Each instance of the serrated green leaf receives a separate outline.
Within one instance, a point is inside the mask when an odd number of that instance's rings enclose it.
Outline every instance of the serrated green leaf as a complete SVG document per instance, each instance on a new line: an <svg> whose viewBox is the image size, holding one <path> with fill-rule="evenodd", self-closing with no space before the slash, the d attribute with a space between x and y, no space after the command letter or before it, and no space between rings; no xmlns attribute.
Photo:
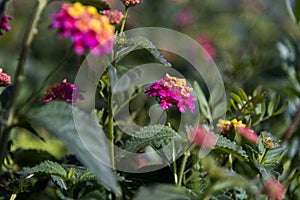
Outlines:
<svg viewBox="0 0 300 200"><path fill-rule="evenodd" d="M238 91L239 96L243 99L242 100L246 101L247 103L248 99L249 101L248 96L245 91L241 88L239 88Z"/></svg>
<svg viewBox="0 0 300 200"><path fill-rule="evenodd" d="M156 58L159 62L168 67L170 67L172 66L164 57L159 51L153 43L148 39L144 37L140 36L138 36L128 39L126 39L122 38L121 47L121 49L116 52L116 58L115 62L117 63L121 60L128 54L139 47L145 49Z"/></svg>
<svg viewBox="0 0 300 200"><path fill-rule="evenodd" d="M64 168L59 164L55 162L48 160L41 163L40 164L30 168L23 168L20 172L20 174L26 175L33 174L50 175L56 175L65 178L67 177L67 174Z"/></svg>
<svg viewBox="0 0 300 200"><path fill-rule="evenodd" d="M147 126L142 128L134 134L135 136L130 138L126 143L125 148L127 150L133 152L138 152L139 150L144 148L149 145L153 146L158 149L162 146L166 145L170 142L172 138L176 137L178 134L171 128L167 126L161 125L150 125L152 126Z"/></svg>
<svg viewBox="0 0 300 200"><path fill-rule="evenodd" d="M93 155L102 155L100 157L109 161L109 155L108 144L105 143L106 139L104 135L99 133L97 127L99 126L98 122L89 115L75 107L69 104L61 102L50 102L45 105L30 112L29 115L30 122L42 126L47 130L60 139L65 142L69 149L75 153L79 160L94 172L98 179L102 181L103 185L115 192L117 196L122 195L116 179L115 175L112 171L112 169L105 165ZM73 114L80 118L82 123L78 123L75 125ZM82 142L82 138L90 145L88 150ZM78 131L86 133L84 136L79 136Z"/></svg>
<svg viewBox="0 0 300 200"><path fill-rule="evenodd" d="M67 186L63 179L60 177L55 175L51 175L51 178L54 183L62 189L65 190L67 190Z"/></svg>
<svg viewBox="0 0 300 200"><path fill-rule="evenodd" d="M66 0L72 3L79 2L84 5L87 5L92 6L98 9L99 10L106 10L110 9L108 4L105 1L101 0Z"/></svg>
<svg viewBox="0 0 300 200"><path fill-rule="evenodd" d="M78 178L78 182L88 181L92 181L96 180L96 176L90 171L88 170L86 170L80 174Z"/></svg>
<svg viewBox="0 0 300 200"><path fill-rule="evenodd" d="M199 101L200 105L202 103L206 108L208 105L207 99L206 98L201 88L197 82L195 81L194 80L193 87L194 91L196 96Z"/></svg>
<svg viewBox="0 0 300 200"><path fill-rule="evenodd" d="M217 135L218 139L216 144L215 144L214 148L228 153L231 154L236 157L242 160L246 161L250 160L248 158L248 156L244 150L243 150L241 146L237 145L234 141L232 141L221 135Z"/></svg>
<svg viewBox="0 0 300 200"><path fill-rule="evenodd" d="M263 164L270 164L280 162L287 150L286 147L281 147L283 146L276 148L275 148L267 151L265 155L263 160L262 161Z"/></svg>

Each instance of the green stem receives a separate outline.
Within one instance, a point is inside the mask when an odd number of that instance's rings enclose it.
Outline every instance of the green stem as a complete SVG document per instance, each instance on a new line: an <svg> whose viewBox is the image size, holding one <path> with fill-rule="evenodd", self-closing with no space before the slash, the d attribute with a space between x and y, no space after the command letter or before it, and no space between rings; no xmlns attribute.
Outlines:
<svg viewBox="0 0 300 200"><path fill-rule="evenodd" d="M120 30L120 34L122 34L124 31L126 20L127 20L129 7L126 6L125 9L125 11L121 26Z"/></svg>
<svg viewBox="0 0 300 200"><path fill-rule="evenodd" d="M115 169L114 154L114 133L113 120L113 116L112 99L112 93L111 78L113 77L110 77L110 68L113 66L109 66L108 73L109 80L108 97L108 125L109 139L110 143L109 146L110 154L111 166L114 170Z"/></svg>
<svg viewBox="0 0 300 200"><path fill-rule="evenodd" d="M266 154L268 150L267 148L264 148L261 158L258 159L259 162L262 163Z"/></svg>
<svg viewBox="0 0 300 200"><path fill-rule="evenodd" d="M23 83L25 78L24 75L24 67L28 53L34 37L36 33L38 23L42 12L46 6L47 4L47 0L38 0L38 2L36 6L33 14L26 29L24 36L20 53L19 60L15 74L14 79L13 85L14 87L10 104L6 123L3 129L3 131L1 136L0 159L0 172L2 167L2 166L6 152L9 135L12 126L14 122L15 114L16 116L17 106L18 102L17 99L21 90L22 83Z"/></svg>
<svg viewBox="0 0 300 200"><path fill-rule="evenodd" d="M185 153L184 151L183 159L179 173L179 177L178 184L180 186L182 185L184 172L187 160L190 155L190 151L188 149Z"/></svg>
<svg viewBox="0 0 300 200"><path fill-rule="evenodd" d="M177 186L178 184L178 179L177 172L176 159L175 144L173 139L172 141L172 155L173 165L173 169L174 181Z"/></svg>

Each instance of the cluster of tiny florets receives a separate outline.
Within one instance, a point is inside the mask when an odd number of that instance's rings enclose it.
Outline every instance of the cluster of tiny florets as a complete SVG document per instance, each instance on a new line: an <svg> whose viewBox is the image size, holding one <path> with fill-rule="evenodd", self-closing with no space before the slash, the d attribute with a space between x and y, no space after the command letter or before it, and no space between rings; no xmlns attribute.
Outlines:
<svg viewBox="0 0 300 200"><path fill-rule="evenodd" d="M173 77L167 74L165 78L156 81L151 85L146 88L146 93L149 98L154 97L158 98L158 100L162 109L166 110L175 105L177 106L180 112L186 112L187 107L189 107L192 113L194 110L194 102L196 99L191 93L193 89L192 88L187 86L186 84L186 80L175 77Z"/></svg>
<svg viewBox="0 0 300 200"><path fill-rule="evenodd" d="M133 6L134 6L140 3L140 0L121 0L124 4L125 5L128 7Z"/></svg>
<svg viewBox="0 0 300 200"><path fill-rule="evenodd" d="M82 55L86 50L90 50L93 55L102 56L106 54L111 53L113 47L114 41L114 26L109 23L109 19L106 16L99 14L96 8L92 6L85 6L77 2L78 3L70 4L66 3L62 5L60 12L52 14L53 22L50 27L58 29L58 34L60 38L72 38L73 47L75 51L78 55Z"/></svg>
<svg viewBox="0 0 300 200"><path fill-rule="evenodd" d="M123 17L123 13L117 10L105 10L104 9L103 14L108 17L110 23L113 24L117 24L121 23L122 20L124 16Z"/></svg>
<svg viewBox="0 0 300 200"><path fill-rule="evenodd" d="M64 80L60 83L56 83L52 85L48 88L46 93L41 101L43 102L47 102L55 100L68 102L69 103L75 102L78 100L83 100L84 98L82 94L83 91L76 87L75 86L74 84L69 83L68 84L66 80Z"/></svg>
<svg viewBox="0 0 300 200"><path fill-rule="evenodd" d="M9 22L7 21L12 19L12 17L8 15L3 15L0 19L0 36L4 34L3 33L2 31L6 31L7 32L11 30L11 28L8 23Z"/></svg>

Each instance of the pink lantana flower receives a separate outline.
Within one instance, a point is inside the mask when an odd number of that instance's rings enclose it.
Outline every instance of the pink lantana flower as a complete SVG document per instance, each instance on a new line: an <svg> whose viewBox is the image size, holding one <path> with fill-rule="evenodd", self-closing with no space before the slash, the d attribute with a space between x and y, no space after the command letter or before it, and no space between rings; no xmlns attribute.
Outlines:
<svg viewBox="0 0 300 200"><path fill-rule="evenodd" d="M11 84L11 77L5 73L3 71L1 67L0 70L0 87L3 86L7 86Z"/></svg>
<svg viewBox="0 0 300 200"><path fill-rule="evenodd" d="M191 135L192 141L196 144L200 146L209 148L213 148L213 147L216 143L217 142L217 138L215 134L207 129L207 128L203 126L199 126L191 130Z"/></svg>
<svg viewBox="0 0 300 200"><path fill-rule="evenodd" d="M8 23L8 20L12 20L12 17L8 15L3 15L0 19L0 36L4 34L3 33L2 31L6 31L7 32L11 30L11 28Z"/></svg>
<svg viewBox="0 0 300 200"><path fill-rule="evenodd" d="M216 55L216 51L213 45L212 44L211 40L206 37L200 35L196 37L196 41L201 45L207 54L204 55L205 59L208 61L212 60L214 59Z"/></svg>
<svg viewBox="0 0 300 200"><path fill-rule="evenodd" d="M183 28L187 27L191 25L195 22L195 16L192 10L190 9L185 8L180 10L179 10L177 14L176 15L176 25L181 28Z"/></svg>
<svg viewBox="0 0 300 200"><path fill-rule="evenodd" d="M251 129L247 127L237 126L236 125L236 129L235 127L237 133L247 140L254 143L257 143L259 139L257 135L254 131L254 130Z"/></svg>
<svg viewBox="0 0 300 200"><path fill-rule="evenodd" d="M117 24L121 23L122 20L124 16L123 17L123 13L117 10L105 10L104 9L103 14L108 17L110 23L113 24Z"/></svg>
<svg viewBox="0 0 300 200"><path fill-rule="evenodd" d="M58 36L61 38L71 38L73 45L76 54L80 55L84 54L86 50L90 50L93 55L99 56L103 56L107 54L111 53L113 47L114 41L114 26L109 23L109 19L106 16L99 14L96 8L92 6L85 6L78 2L73 4L65 3L63 4L61 10L57 13L51 15L53 22L50 27L58 29Z"/></svg>
<svg viewBox="0 0 300 200"><path fill-rule="evenodd" d="M189 107L192 113L194 110L194 102L196 99L191 93L193 89L187 86L186 84L186 80L171 76L167 74L165 78L156 81L151 85L146 88L146 93L148 98L156 97L158 100L162 109L167 110L174 105L177 106L180 112L186 112L187 107Z"/></svg>
<svg viewBox="0 0 300 200"><path fill-rule="evenodd" d="M269 178L264 184L263 191L268 196L268 200L282 200L284 197L285 190L284 185L280 183L280 182L273 178Z"/></svg>
<svg viewBox="0 0 300 200"><path fill-rule="evenodd" d="M52 85L48 88L46 93L41 101L44 102L49 102L54 100L63 101L70 103L76 102L78 100L83 100L84 98L82 94L84 92L75 86L74 84L68 83L67 83L66 79L60 83L56 83Z"/></svg>

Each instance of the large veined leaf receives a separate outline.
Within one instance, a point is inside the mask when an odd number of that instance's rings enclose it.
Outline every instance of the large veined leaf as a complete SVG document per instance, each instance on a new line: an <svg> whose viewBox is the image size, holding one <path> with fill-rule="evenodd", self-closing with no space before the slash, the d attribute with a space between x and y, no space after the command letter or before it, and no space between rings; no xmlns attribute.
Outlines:
<svg viewBox="0 0 300 200"><path fill-rule="evenodd" d="M126 144L125 149L132 152L136 152L143 148L144 148L149 145L153 146L158 149L163 146L167 144L171 141L171 139L177 136L178 134L171 128L167 126L161 125L150 125L152 126L147 126L142 128L134 134L135 136L131 138L130 138Z"/></svg>
<svg viewBox="0 0 300 200"><path fill-rule="evenodd" d="M102 0L67 0L72 3L79 2L84 5L87 5L92 6L98 9L99 10L105 10L109 9L109 5L104 1Z"/></svg>
<svg viewBox="0 0 300 200"><path fill-rule="evenodd" d="M32 124L36 124L41 126L63 141L67 145L70 150L74 152L80 161L93 171L99 180L109 189L113 190L117 196L122 194L117 183L116 178L111 168L103 164L100 160L95 157L95 155L100 155L108 160L109 160L108 146L105 142L105 136L100 134L96 128L98 124L95 119L93 121L89 115L77 108L72 108L72 105L60 102L50 102L45 105L36 109L29 113L29 119ZM78 128L85 131L85 140L89 145L89 149L86 148L78 134ZM73 114L74 112L81 121L81 122L76 129Z"/></svg>
<svg viewBox="0 0 300 200"><path fill-rule="evenodd" d="M248 156L244 150L243 150L241 146L237 145L234 141L232 141L221 135L217 135L218 137L218 139L216 145L215 144L214 148L219 150L224 151L231 154L240 159L246 161L248 161Z"/></svg>
<svg viewBox="0 0 300 200"><path fill-rule="evenodd" d="M172 66L171 65L164 57L159 51L153 43L148 39L144 37L140 36L137 36L129 39L123 38L120 39L121 42L119 44L121 48L117 51L116 55L116 59L115 62L117 63L121 60L128 54L136 49L140 48L138 47L145 49L155 57L159 62L168 67Z"/></svg>
<svg viewBox="0 0 300 200"><path fill-rule="evenodd" d="M41 163L40 164L30 168L23 168L20 173L24 175L35 174L51 175L55 175L61 177L66 177L67 175L67 174L64 168L59 164L55 162L47 160Z"/></svg>

